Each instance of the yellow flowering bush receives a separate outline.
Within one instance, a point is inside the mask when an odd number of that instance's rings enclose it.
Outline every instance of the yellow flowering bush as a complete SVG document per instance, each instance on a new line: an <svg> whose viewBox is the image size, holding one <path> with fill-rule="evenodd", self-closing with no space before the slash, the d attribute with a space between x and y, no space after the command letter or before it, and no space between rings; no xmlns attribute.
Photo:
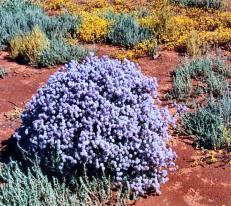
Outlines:
<svg viewBox="0 0 231 206"><path fill-rule="evenodd" d="M189 43L192 33L196 32L198 37L197 41L198 43L198 47L202 46L202 43L206 44L211 46L216 44L219 46L230 42L230 38L231 34L230 32L231 22L231 13L227 12L224 12L216 10L205 10L197 8L182 8L178 7L178 15L172 16L172 22L175 26L171 31L161 36L161 41L166 44L169 49L176 49L181 51L190 50L189 53L195 53L190 49L186 47L190 45Z"/></svg>
<svg viewBox="0 0 231 206"><path fill-rule="evenodd" d="M79 38L81 41L88 42L99 42L99 41L104 39L108 32L110 24L110 22L96 13L91 13L86 12L82 13L82 15L83 21L82 19L82 24L79 31Z"/></svg>
<svg viewBox="0 0 231 206"><path fill-rule="evenodd" d="M110 55L111 59L112 58L118 59L122 61L125 59L128 59L135 62L137 61L137 55L134 51L130 50L126 51L127 50L121 50L123 51L118 51L111 54Z"/></svg>
<svg viewBox="0 0 231 206"><path fill-rule="evenodd" d="M200 37L203 42L207 42L210 45L223 45L228 43L231 42L231 28L219 28L214 31L204 31L200 33Z"/></svg>
<svg viewBox="0 0 231 206"><path fill-rule="evenodd" d="M140 43L136 46L135 47L132 51L137 55L143 55L148 54L154 56L156 55L158 51L156 50L158 50L157 47L158 49L157 39L155 38L151 39L149 39L144 41Z"/></svg>
<svg viewBox="0 0 231 206"><path fill-rule="evenodd" d="M173 23L174 12L172 10L172 6L170 5L168 0L153 0L152 11L151 12L152 19L151 28L156 35L157 39L158 39L159 43L162 43L163 37L170 33L171 33L175 26Z"/></svg>
<svg viewBox="0 0 231 206"><path fill-rule="evenodd" d="M225 146L226 149L227 147L227 149L231 147L231 130L228 128L222 125L221 124L220 128L222 132L222 142Z"/></svg>
<svg viewBox="0 0 231 206"><path fill-rule="evenodd" d="M145 11L147 11L145 15L140 15L141 10L140 5L134 5L131 0L90 0L83 4L80 3L74 0L45 0L43 4L47 9L56 10L67 11L78 14L82 17L82 24L78 36L81 41L93 43L103 40L110 31L111 22L103 17L106 12L111 11L118 14L123 13L128 13L134 17L140 25L153 31L153 39L156 39L158 44L163 44L169 49L174 49L185 52L186 51L191 55L195 55L204 44L209 46L216 45L223 45L230 42L231 16L231 12L225 12L221 10L207 9L193 7L191 8L169 4L169 0L154 0L150 3L146 4ZM137 55L142 55L151 48L149 48L152 43L147 41L139 44L132 52L137 52Z"/></svg>
<svg viewBox="0 0 231 206"><path fill-rule="evenodd" d="M26 34L25 36L19 35L15 36L10 42L10 52L13 59L17 59L19 58L24 61L31 63L29 64L37 65L39 60L39 56L40 52L44 50L49 48L50 43L48 38L46 36L40 29L38 26L35 26L31 33Z"/></svg>

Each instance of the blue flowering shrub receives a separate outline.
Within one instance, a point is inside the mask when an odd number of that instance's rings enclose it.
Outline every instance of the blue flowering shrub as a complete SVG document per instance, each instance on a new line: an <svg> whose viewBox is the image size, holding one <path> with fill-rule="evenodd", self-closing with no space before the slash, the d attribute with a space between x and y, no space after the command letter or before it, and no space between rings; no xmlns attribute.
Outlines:
<svg viewBox="0 0 231 206"><path fill-rule="evenodd" d="M28 155L32 157L37 153L48 166L54 165L55 169L64 174L69 171L80 170L84 167L95 174L109 174L114 178L115 186L125 185L128 189L140 194L150 189L158 193L160 188L160 184L167 182L167 169L174 169L175 152L165 143L169 139L168 126L174 120L168 113L167 108L161 109L155 103L157 99L157 82L155 78L149 78L142 75L137 64L127 61L113 60L106 56L99 58L90 54L80 65L76 61L71 62L51 77L46 85L42 87L27 105L22 115L22 125L14 136L21 148L26 151Z"/></svg>

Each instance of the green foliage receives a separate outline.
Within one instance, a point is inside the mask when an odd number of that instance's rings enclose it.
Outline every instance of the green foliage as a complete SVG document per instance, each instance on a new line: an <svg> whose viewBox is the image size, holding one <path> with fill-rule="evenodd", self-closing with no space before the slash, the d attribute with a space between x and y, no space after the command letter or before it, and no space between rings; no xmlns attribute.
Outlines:
<svg viewBox="0 0 231 206"><path fill-rule="evenodd" d="M181 120L179 125L182 131L187 135L195 135L195 142L199 147L209 149L224 149L231 150L231 99L228 78L230 75L230 67L225 59L219 56L215 58L207 56L208 57L192 60L191 62L187 61L175 74L176 77L173 77L173 86L172 94L176 99L180 99L183 97L192 97L194 94L196 98L197 96L203 93L203 101L194 108L193 112L184 115ZM193 89L190 95L188 90L180 90L186 83L182 80L174 81L174 78L186 79L192 83L194 80Z"/></svg>
<svg viewBox="0 0 231 206"><path fill-rule="evenodd" d="M185 6L196 7L200 7L209 9L213 8L211 9L218 9L223 7L225 3L225 1L223 0L172 0L173 3L181 4Z"/></svg>
<svg viewBox="0 0 231 206"><path fill-rule="evenodd" d="M229 83L228 82L224 76L217 76L214 72L210 72L207 79L206 78L207 88L207 93L210 94L211 94L216 97L218 96L222 96L225 91L228 91L229 87Z"/></svg>
<svg viewBox="0 0 231 206"><path fill-rule="evenodd" d="M10 40L16 35L20 34L24 35L31 31L37 25L49 38L59 36L65 36L70 34L68 33L74 34L80 25L80 17L76 16L72 16L68 14L63 14L60 16L48 16L38 5L34 4L29 1L25 0L6 0L0 4L0 23L1 27L0 34L0 45L2 49L6 48Z"/></svg>
<svg viewBox="0 0 231 206"><path fill-rule="evenodd" d="M66 13L55 16L48 16L38 5L34 4L30 1L24 0L4 0L0 5L0 23L1 27L0 34L0 49L7 49L10 45L11 49L12 57L18 59L37 65L53 65L59 63L65 63L71 59L78 59L79 56L83 55L85 51L77 45L75 46L70 46L63 42L56 43L61 39L74 36L79 28L81 21L79 16L70 15ZM36 35L40 32L32 32L35 27L39 30L44 33L44 37L36 39ZM49 48L46 38L51 42ZM30 32L32 36L28 35ZM42 40L41 44L38 42Z"/></svg>
<svg viewBox="0 0 231 206"><path fill-rule="evenodd" d="M207 149L222 149L224 148L230 151L231 147L231 124L230 126L231 118L231 101L230 94L225 93L222 97L219 97L217 101L213 98L209 98L206 106L199 106L195 112L189 113L183 116L181 121L181 125L184 132L188 135L195 135L195 143L200 147Z"/></svg>
<svg viewBox="0 0 231 206"><path fill-rule="evenodd" d="M81 20L80 16L75 15L71 15L67 13L65 13L57 16L53 16L49 17L49 20L46 27L40 27L45 29L44 30L44 31L49 38L50 39L57 37L58 38L64 37L75 36L77 30L78 31L79 29L81 24Z"/></svg>
<svg viewBox="0 0 231 206"><path fill-rule="evenodd" d="M190 73L188 69L180 68L182 69L177 69L175 73L172 78L173 83L173 87L172 92L171 94L173 98L182 99L186 98L190 96L192 91L192 86L191 77Z"/></svg>
<svg viewBox="0 0 231 206"><path fill-rule="evenodd" d="M151 38L152 34L150 30L139 25L139 23L131 16L127 14L115 14L111 12L107 14L106 13L106 18L112 21L113 23L111 27L107 38L110 43L124 46L128 48L132 48L138 44L139 43L145 40Z"/></svg>
<svg viewBox="0 0 231 206"><path fill-rule="evenodd" d="M172 76L173 86L170 96L173 98L183 100L181 99L187 98L191 96L196 93L194 87L193 80L197 82L195 86L203 85L203 92L210 95L217 96L221 95L229 90L229 85L226 79L230 74L230 67L221 57L213 58L208 56L206 57L193 59L191 62L188 60L180 67L176 70Z"/></svg>
<svg viewBox="0 0 231 206"><path fill-rule="evenodd" d="M0 178L4 184L0 188L0 206L48 206L59 206L63 205L68 206L75 206L79 205L86 206L107 205L111 204L119 206L127 205L127 196L119 190L116 194L118 195L113 196L111 188L112 183L110 178L103 177L102 179L95 179L89 180L86 176L78 178L76 181L68 184L61 181L54 177L49 178L43 172L37 163L33 163L31 167L26 169L18 162L11 161L10 163L0 165ZM116 198L116 201L112 198Z"/></svg>
<svg viewBox="0 0 231 206"><path fill-rule="evenodd" d="M7 71L3 68L0 68L0 79L5 78L3 77L7 75Z"/></svg>
<svg viewBox="0 0 231 206"><path fill-rule="evenodd" d="M70 45L64 41L66 40L64 39L61 38L57 39L53 39L50 43L50 48L46 50L44 50L40 53L39 66L43 67L46 66L53 66L58 63L58 64L62 64L68 62L72 60L78 60L82 58L87 55L87 50L81 46L77 45Z"/></svg>

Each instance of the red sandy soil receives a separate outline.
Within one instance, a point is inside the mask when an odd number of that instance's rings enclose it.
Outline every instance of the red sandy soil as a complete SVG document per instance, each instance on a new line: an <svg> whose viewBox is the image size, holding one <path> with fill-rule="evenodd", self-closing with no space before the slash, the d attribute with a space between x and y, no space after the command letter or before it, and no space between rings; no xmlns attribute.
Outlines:
<svg viewBox="0 0 231 206"><path fill-rule="evenodd" d="M192 167L192 160L196 152L192 146L189 139L182 139L175 136L171 144L178 156L177 161L178 168L176 172L170 174L170 181L161 187L162 192L162 196L150 196L147 198L143 198L136 202L136 206L231 206L231 167L225 165L221 166L219 163L208 165ZM16 128L20 125L20 121L17 119L13 121L6 118L6 114L14 111L15 106L22 108L26 105L25 104L37 90L40 87L46 82L50 75L54 73L57 69L37 69L23 65L18 64L9 60L8 53L4 52L0 54L0 67L5 67L10 74L3 79L0 79L0 142L9 138L14 132ZM142 70L145 75L157 77L159 84L159 90L161 95L171 87L171 81L169 73L182 61L182 57L174 52L162 51L159 59L153 60L147 56L139 60ZM98 51L99 56L111 53L118 48L115 48L103 45L104 46L95 46Z"/></svg>

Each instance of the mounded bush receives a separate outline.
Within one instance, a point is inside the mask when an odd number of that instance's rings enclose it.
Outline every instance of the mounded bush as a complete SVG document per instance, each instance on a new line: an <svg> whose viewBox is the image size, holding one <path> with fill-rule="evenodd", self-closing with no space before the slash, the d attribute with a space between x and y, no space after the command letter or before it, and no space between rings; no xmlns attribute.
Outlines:
<svg viewBox="0 0 231 206"><path fill-rule="evenodd" d="M225 93L216 100L213 98L208 98L208 105L199 106L196 111L184 115L181 121L182 128L186 134L191 135L195 135L195 144L201 148L210 149L224 149L231 150L231 129L230 125L231 113L231 100L230 93Z"/></svg>
<svg viewBox="0 0 231 206"><path fill-rule="evenodd" d="M14 136L20 146L31 158L37 153L47 167L51 166L57 171L64 175L73 170L81 171L85 168L94 174L108 174L115 178L115 185L124 185L137 193L143 193L149 189L159 192L160 184L167 182L167 169L174 167L175 153L167 146L166 142L169 138L168 129L169 123L174 121L166 109L159 109L158 105L154 103L157 96L157 82L155 78L149 78L142 75L137 65L127 60L123 62L105 57L99 58L91 55L84 60L82 64L73 61L66 65L63 71L59 71L51 77L46 85L42 87L27 105L22 115L22 125Z"/></svg>
<svg viewBox="0 0 231 206"><path fill-rule="evenodd" d="M27 0L6 0L0 3L0 23L1 27L0 34L0 50L5 49L10 49L13 58L22 61L29 62L35 65L44 66L52 66L58 63L66 63L72 59L80 59L86 51L78 45L67 45L64 40L65 38L74 37L80 26L81 21L79 16L66 13L55 16L49 16L37 5Z"/></svg>
<svg viewBox="0 0 231 206"><path fill-rule="evenodd" d="M186 59L185 63L181 66L174 72L172 77L173 83L173 88L171 92L171 96L176 99L181 100L197 95L197 91L195 87L196 86L201 89L201 92L207 95L211 95L215 97L220 96L225 93L229 90L229 84L228 79L230 76L230 65L228 64L226 59L219 55L216 57L207 56L202 58L196 58L191 61ZM197 85L193 84L193 79L202 84L197 83Z"/></svg>
<svg viewBox="0 0 231 206"><path fill-rule="evenodd" d="M38 65L41 67L49 66L53 66L57 64L63 64L70 61L74 59L77 60L84 58L87 54L87 51L83 46L74 44L68 44L64 38L56 38L58 39L53 39L50 41L50 45L49 49L43 50L41 53L40 52Z"/></svg>
<svg viewBox="0 0 231 206"><path fill-rule="evenodd" d="M93 13L83 13L83 18L81 26L78 33L79 37L79 39L85 42L91 42L89 43L95 42L93 43L105 40L106 35L107 36L109 28L110 22L107 20L103 18L97 13L96 14L92 12Z"/></svg>
<svg viewBox="0 0 231 206"><path fill-rule="evenodd" d="M10 46L11 56L15 59L20 59L31 64L37 65L39 61L39 57L41 52L46 49L48 49L50 44L49 40L46 36L40 29L37 25L32 31L32 32L27 34L23 37L22 35L18 35L13 38L10 42Z"/></svg>
<svg viewBox="0 0 231 206"><path fill-rule="evenodd" d="M70 34L74 34L79 27L81 22L79 16L71 16L70 14L66 13L56 16L48 16L42 8L28 0L6 0L0 3L0 23L1 27L0 34L0 43L2 48L6 48L9 42L14 36L19 34L24 35L31 31L35 26L39 26L40 29L47 35L49 39L53 37L61 37L59 36L65 37Z"/></svg>
<svg viewBox="0 0 231 206"><path fill-rule="evenodd" d="M151 38L152 36L152 32L148 29L143 27L131 16L127 14L121 14L119 15L111 13L107 13L106 18L107 18L113 22L113 23L108 34L107 38L110 43L127 47L127 48L131 48L135 46L143 41Z"/></svg>

